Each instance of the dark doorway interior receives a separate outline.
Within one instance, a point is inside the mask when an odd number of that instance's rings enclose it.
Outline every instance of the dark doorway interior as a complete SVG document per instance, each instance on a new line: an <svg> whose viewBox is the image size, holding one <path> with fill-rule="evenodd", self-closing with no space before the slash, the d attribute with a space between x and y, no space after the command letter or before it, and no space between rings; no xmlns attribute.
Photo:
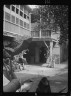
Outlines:
<svg viewBox="0 0 71 96"><path fill-rule="evenodd" d="M26 54L23 54L23 57L26 58L28 64L29 64L30 58L30 56L29 51L26 51Z"/></svg>
<svg viewBox="0 0 71 96"><path fill-rule="evenodd" d="M12 43L14 39L13 37L5 36L3 34L3 45L6 47L11 47L12 45Z"/></svg>
<svg viewBox="0 0 71 96"><path fill-rule="evenodd" d="M28 48L29 52L28 50L25 55L22 56L25 57L29 65L30 64L35 64L35 49L36 43L35 42L31 42Z"/></svg>
<svg viewBox="0 0 71 96"><path fill-rule="evenodd" d="M45 47L41 47L40 50L40 63L46 63L46 51Z"/></svg>
<svg viewBox="0 0 71 96"><path fill-rule="evenodd" d="M25 52L27 53L23 55L24 59L25 57L28 63L29 64L37 64L37 65L45 63L46 63L46 56L47 54L46 47L42 46L40 47L39 54L39 60L38 64L36 62L35 57L35 53L36 53L35 49L37 45L36 42L32 42L32 44L31 42L28 48L29 51Z"/></svg>

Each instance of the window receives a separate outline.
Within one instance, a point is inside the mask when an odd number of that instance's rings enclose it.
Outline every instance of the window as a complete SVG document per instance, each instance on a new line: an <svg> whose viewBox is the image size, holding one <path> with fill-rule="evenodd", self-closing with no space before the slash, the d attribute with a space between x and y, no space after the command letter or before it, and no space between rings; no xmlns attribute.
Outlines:
<svg viewBox="0 0 71 96"><path fill-rule="evenodd" d="M27 10L27 14L29 17L29 12Z"/></svg>
<svg viewBox="0 0 71 96"><path fill-rule="evenodd" d="M24 9L24 13L26 13L25 7Z"/></svg>
<svg viewBox="0 0 71 96"><path fill-rule="evenodd" d="M27 15L29 15L29 12L25 9L24 8L24 13Z"/></svg>
<svg viewBox="0 0 71 96"><path fill-rule="evenodd" d="M16 13L18 14L19 13L19 9L16 8Z"/></svg>
<svg viewBox="0 0 71 96"><path fill-rule="evenodd" d="M27 16L28 21L29 20L29 16Z"/></svg>
<svg viewBox="0 0 71 96"><path fill-rule="evenodd" d="M51 36L51 31L49 29L48 32L49 36Z"/></svg>
<svg viewBox="0 0 71 96"><path fill-rule="evenodd" d="M20 26L24 27L23 26L23 22L24 21L20 20Z"/></svg>
<svg viewBox="0 0 71 96"><path fill-rule="evenodd" d="M29 11L27 11L27 15L29 16Z"/></svg>
<svg viewBox="0 0 71 96"><path fill-rule="evenodd" d="M12 11L16 12L15 11L15 7L13 6L12 6Z"/></svg>
<svg viewBox="0 0 71 96"><path fill-rule="evenodd" d="M3 20L4 18L4 10L3 12Z"/></svg>
<svg viewBox="0 0 71 96"><path fill-rule="evenodd" d="M26 29L26 22L24 22L24 26Z"/></svg>
<svg viewBox="0 0 71 96"><path fill-rule="evenodd" d="M24 18L26 19L26 14L24 14Z"/></svg>
<svg viewBox="0 0 71 96"><path fill-rule="evenodd" d="M20 5L20 10L24 11L23 10L23 5Z"/></svg>
<svg viewBox="0 0 71 96"><path fill-rule="evenodd" d="M19 5L16 5L16 8L19 8Z"/></svg>
<svg viewBox="0 0 71 96"><path fill-rule="evenodd" d="M48 36L49 36L49 34L46 30L45 35Z"/></svg>
<svg viewBox="0 0 71 96"><path fill-rule="evenodd" d="M16 18L16 24L19 24L19 18Z"/></svg>
<svg viewBox="0 0 71 96"><path fill-rule="evenodd" d="M20 11L20 16L24 17L23 16L23 12L21 11Z"/></svg>
<svg viewBox="0 0 71 96"><path fill-rule="evenodd" d="M6 8L10 9L10 5L6 5L5 4Z"/></svg>
<svg viewBox="0 0 71 96"><path fill-rule="evenodd" d="M28 11L26 9L26 13L28 16Z"/></svg>
<svg viewBox="0 0 71 96"><path fill-rule="evenodd" d="M27 14L27 10L25 9L24 8L24 13Z"/></svg>
<svg viewBox="0 0 71 96"><path fill-rule="evenodd" d="M29 24L27 24L27 29L29 29Z"/></svg>
<svg viewBox="0 0 71 96"><path fill-rule="evenodd" d="M24 6L23 8L23 14L24 12Z"/></svg>
<svg viewBox="0 0 71 96"><path fill-rule="evenodd" d="M5 19L9 21L10 21L10 14L6 12L5 13Z"/></svg>
<svg viewBox="0 0 71 96"><path fill-rule="evenodd" d="M12 22L15 23L15 16L12 15Z"/></svg>

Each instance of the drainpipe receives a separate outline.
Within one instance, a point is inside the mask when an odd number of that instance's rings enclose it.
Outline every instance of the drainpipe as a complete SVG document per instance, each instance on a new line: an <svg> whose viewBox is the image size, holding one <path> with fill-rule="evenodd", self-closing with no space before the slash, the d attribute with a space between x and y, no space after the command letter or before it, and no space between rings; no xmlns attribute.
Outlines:
<svg viewBox="0 0 71 96"><path fill-rule="evenodd" d="M50 53L51 65L52 66L54 67L55 66L51 63L53 63L52 60L52 56L53 46L53 42L51 40L50 45Z"/></svg>

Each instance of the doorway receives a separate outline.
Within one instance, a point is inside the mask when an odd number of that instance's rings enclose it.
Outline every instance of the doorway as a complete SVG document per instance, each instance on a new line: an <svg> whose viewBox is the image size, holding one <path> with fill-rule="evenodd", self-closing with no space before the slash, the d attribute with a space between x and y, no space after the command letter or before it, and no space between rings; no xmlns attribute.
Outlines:
<svg viewBox="0 0 71 96"><path fill-rule="evenodd" d="M45 47L41 47L40 50L40 63L46 63L46 53L47 55L46 48Z"/></svg>

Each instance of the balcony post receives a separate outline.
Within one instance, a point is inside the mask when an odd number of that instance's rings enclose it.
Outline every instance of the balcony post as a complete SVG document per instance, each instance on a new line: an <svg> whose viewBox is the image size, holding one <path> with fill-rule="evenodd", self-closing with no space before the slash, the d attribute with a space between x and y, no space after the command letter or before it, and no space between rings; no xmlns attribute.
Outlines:
<svg viewBox="0 0 71 96"><path fill-rule="evenodd" d="M53 66L54 66L52 62L52 58L53 52L52 53L53 49L53 41L51 41L50 44L50 61L51 59L50 65Z"/></svg>

